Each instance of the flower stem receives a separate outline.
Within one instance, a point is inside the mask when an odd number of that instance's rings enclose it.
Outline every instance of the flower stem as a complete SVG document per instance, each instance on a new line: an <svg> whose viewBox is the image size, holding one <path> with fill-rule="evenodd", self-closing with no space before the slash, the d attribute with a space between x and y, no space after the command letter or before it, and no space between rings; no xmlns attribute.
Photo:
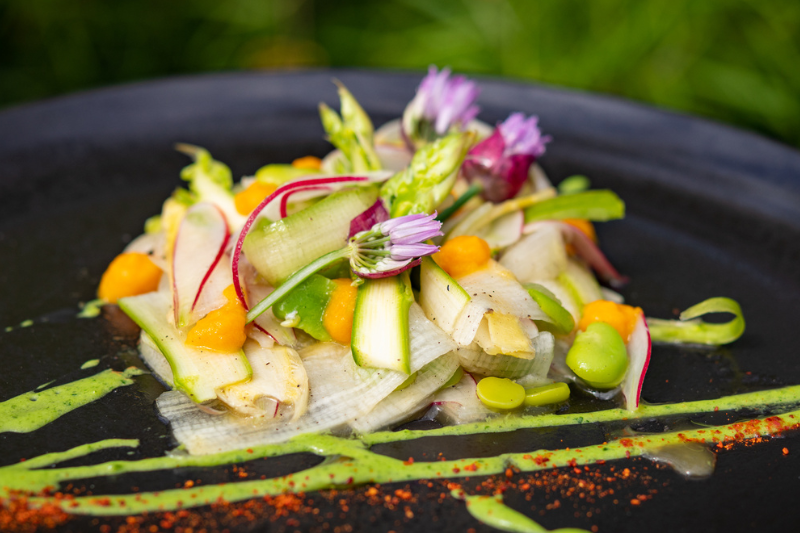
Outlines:
<svg viewBox="0 0 800 533"><path fill-rule="evenodd" d="M444 222L473 197L481 192L483 188L480 184L476 183L468 188L452 205L442 211L436 218L439 222Z"/></svg>
<svg viewBox="0 0 800 533"><path fill-rule="evenodd" d="M344 258L349 257L351 249L350 245L343 248L321 256L290 276L289 278L247 313L247 323L250 323L310 276L316 273L337 261Z"/></svg>

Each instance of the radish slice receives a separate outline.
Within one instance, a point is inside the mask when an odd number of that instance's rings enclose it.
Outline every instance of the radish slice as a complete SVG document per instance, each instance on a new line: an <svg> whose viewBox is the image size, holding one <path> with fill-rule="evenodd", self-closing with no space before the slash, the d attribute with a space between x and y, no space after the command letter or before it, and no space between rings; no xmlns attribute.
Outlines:
<svg viewBox="0 0 800 533"><path fill-rule="evenodd" d="M281 200L284 194L299 194L303 200L326 195L337 190L359 183L368 184L384 182L394 174L390 171L374 171L362 173L357 176L348 176L340 174L331 174L313 175L306 178L301 178L284 184L273 193L275 196L274 200ZM277 220L281 218L280 208L281 202L275 202L271 200L266 207L262 208L263 212L259 210L260 216L265 216L271 220ZM311 187L320 187L325 186L329 191L320 190L315 193L311 192L290 192L299 189L307 189ZM296 197L293 201L299 201Z"/></svg>
<svg viewBox="0 0 800 533"><path fill-rule="evenodd" d="M294 328L282 326L280 321L274 315L272 309L268 309L257 318L254 322L255 328L268 335L274 339L279 345L286 346L293 346L298 342L293 329ZM247 292L254 302L258 302L267 297L274 289L255 282L255 269L252 269L252 276L246 276L246 284Z"/></svg>
<svg viewBox="0 0 800 533"><path fill-rule="evenodd" d="M202 202L194 205L188 210L180 225L175 241L172 258L171 281L175 325L180 328L189 325L192 313L209 278L223 256L230 235L230 231L223 212L215 205L207 202Z"/></svg>
<svg viewBox="0 0 800 533"><path fill-rule="evenodd" d="M588 263L598 274L603 280L607 282L613 287L617 288L624 285L628 282L628 278L620 274L613 266L594 242L580 230L566 223L558 221L539 221L526 225L523 230L523 234L529 234L546 225L556 225L562 233L565 243L573 245L578 255Z"/></svg>
<svg viewBox="0 0 800 533"><path fill-rule="evenodd" d="M289 198L299 195L302 197L295 199L295 202L306 200L325 195L333 191L330 187L324 186L312 186L304 188L299 188L289 191L282 196L280 202L280 218L288 217L287 210Z"/></svg>
<svg viewBox="0 0 800 533"><path fill-rule="evenodd" d="M359 232L369 230L377 223L387 221L390 217L382 199L379 198L372 206L362 213L354 218L351 223L348 237L352 237Z"/></svg>
<svg viewBox="0 0 800 533"><path fill-rule="evenodd" d="M195 322L212 311L220 308L226 304L228 300L224 294L225 289L232 284L231 272L229 266L226 256L223 256L210 273L205 282L197 300L193 306L190 321Z"/></svg>
<svg viewBox="0 0 800 533"><path fill-rule="evenodd" d="M437 393L430 409L423 418L429 420L436 419L444 423L456 425L484 420L497 414L489 409L482 403L477 395L477 380L468 372L464 372L464 375L459 383L454 386L442 390Z"/></svg>
<svg viewBox="0 0 800 533"><path fill-rule="evenodd" d="M502 249L515 243L519 240L522 234L524 226L524 214L522 210L517 210L502 216L494 221L481 236L489 245L492 250Z"/></svg>
<svg viewBox="0 0 800 533"><path fill-rule="evenodd" d="M649 365L651 354L651 340L647 324L644 315L641 313L628 342L627 349L629 364L626 376L621 386L625 401L625 408L630 411L634 411L638 408L645 375Z"/></svg>
<svg viewBox="0 0 800 533"><path fill-rule="evenodd" d="M249 309L242 288L241 280L239 276L239 266L243 243L246 236L261 213L277 199L279 199L288 192L296 189L314 186L338 184L348 184L364 182L380 181L379 174L386 180L392 173L369 173L365 176L359 177L349 177L345 176L333 177L319 177L295 181L283 185L262 201L251 213L245 222L241 230L232 254L232 267L233 281L237 296L245 308ZM272 219L279 218L279 212ZM264 214L269 216L269 212Z"/></svg>

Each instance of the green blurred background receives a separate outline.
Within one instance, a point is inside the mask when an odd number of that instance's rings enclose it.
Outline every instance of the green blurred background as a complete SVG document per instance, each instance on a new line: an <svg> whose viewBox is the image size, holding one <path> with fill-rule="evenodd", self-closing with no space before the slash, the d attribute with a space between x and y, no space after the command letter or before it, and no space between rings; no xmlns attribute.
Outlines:
<svg viewBox="0 0 800 533"><path fill-rule="evenodd" d="M0 0L0 107L91 87L179 74L227 70L339 66L423 70L428 64L448 65L457 71L529 80L607 93L714 118L754 130L789 144L800 146L800 0L381 0L372 2L307 0Z"/></svg>

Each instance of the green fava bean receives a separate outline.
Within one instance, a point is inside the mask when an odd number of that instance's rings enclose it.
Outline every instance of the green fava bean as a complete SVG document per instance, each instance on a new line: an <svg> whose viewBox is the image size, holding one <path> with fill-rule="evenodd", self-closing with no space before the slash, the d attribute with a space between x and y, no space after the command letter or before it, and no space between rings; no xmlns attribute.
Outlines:
<svg viewBox="0 0 800 533"><path fill-rule="evenodd" d="M615 328L605 322L596 322L589 325L585 331L578 334L566 358L566 363L573 372L592 387L599 389L611 389L620 384L624 377L628 364L627 351L623 340Z"/></svg>
<svg viewBox="0 0 800 533"><path fill-rule="evenodd" d="M394 390L398 391L406 389L416 381L418 374L418 372L414 372L402 383Z"/></svg>
<svg viewBox="0 0 800 533"><path fill-rule="evenodd" d="M537 284L527 284L525 287L529 294L545 314L549 316L552 322L536 321L538 326L542 329L558 334L565 334L569 333L573 330L575 325L573 317L547 289Z"/></svg>
<svg viewBox="0 0 800 533"><path fill-rule="evenodd" d="M464 374L463 368L459 366L458 368L445 384L442 385L439 390L442 390L454 386L460 382Z"/></svg>
<svg viewBox="0 0 800 533"><path fill-rule="evenodd" d="M520 385L506 378L486 377L481 380L477 386L477 394L482 403L489 408L507 410L514 409L522 405L525 398L525 389Z"/></svg>
<svg viewBox="0 0 800 533"><path fill-rule="evenodd" d="M570 391L569 386L565 383L557 382L526 390L524 404L527 406L543 406L562 402L568 399L570 395Z"/></svg>

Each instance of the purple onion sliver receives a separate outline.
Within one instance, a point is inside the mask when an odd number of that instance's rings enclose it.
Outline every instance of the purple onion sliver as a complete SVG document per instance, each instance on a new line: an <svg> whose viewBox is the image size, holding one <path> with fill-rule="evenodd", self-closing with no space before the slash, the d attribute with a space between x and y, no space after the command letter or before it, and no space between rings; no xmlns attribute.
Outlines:
<svg viewBox="0 0 800 533"><path fill-rule="evenodd" d="M469 150L468 156L472 156L480 158L481 160L494 161L499 160L504 153L506 144L503 136L498 127L491 135Z"/></svg>
<svg viewBox="0 0 800 533"><path fill-rule="evenodd" d="M353 218L350 224L350 228L348 238L352 237L358 233L371 229L375 224L384 222L389 219L389 214L384 205L382 200L378 199L372 206L360 214Z"/></svg>

